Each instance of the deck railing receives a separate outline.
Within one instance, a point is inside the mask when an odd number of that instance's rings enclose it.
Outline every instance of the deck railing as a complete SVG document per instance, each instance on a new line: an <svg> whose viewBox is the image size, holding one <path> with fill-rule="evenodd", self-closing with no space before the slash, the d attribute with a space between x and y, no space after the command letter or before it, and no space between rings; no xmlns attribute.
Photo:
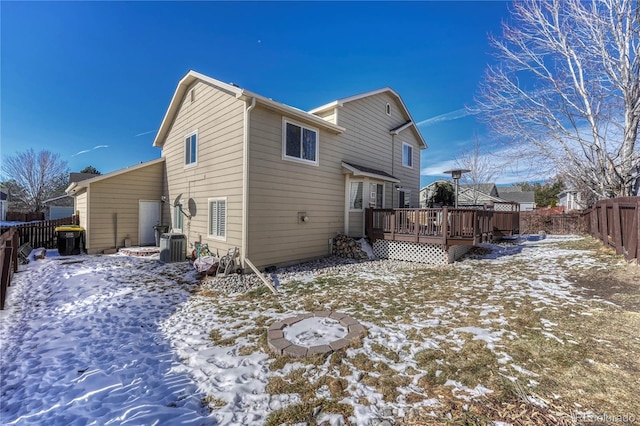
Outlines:
<svg viewBox="0 0 640 426"><path fill-rule="evenodd" d="M444 208L410 209L367 209L365 226L367 235L373 243L376 239L387 239L451 245L462 243L475 244L508 235L513 235L519 233L519 211L498 211L487 209L467 209L442 207Z"/></svg>

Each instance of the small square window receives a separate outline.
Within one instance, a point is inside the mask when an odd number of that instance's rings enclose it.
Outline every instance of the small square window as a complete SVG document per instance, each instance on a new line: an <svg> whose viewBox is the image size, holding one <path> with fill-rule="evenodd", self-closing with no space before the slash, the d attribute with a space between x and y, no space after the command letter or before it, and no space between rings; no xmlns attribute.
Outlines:
<svg viewBox="0 0 640 426"><path fill-rule="evenodd" d="M293 123L285 120L283 128L283 157L286 158L317 164L318 162L318 130Z"/></svg>
<svg viewBox="0 0 640 426"><path fill-rule="evenodd" d="M410 145L406 143L403 143L402 150L402 165L406 167L412 168L413 166L413 146Z"/></svg>

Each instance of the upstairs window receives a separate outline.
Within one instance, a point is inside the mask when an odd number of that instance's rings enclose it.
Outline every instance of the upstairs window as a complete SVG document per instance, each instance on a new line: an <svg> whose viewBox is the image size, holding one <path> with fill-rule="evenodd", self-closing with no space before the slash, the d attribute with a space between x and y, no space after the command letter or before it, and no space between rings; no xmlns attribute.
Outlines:
<svg viewBox="0 0 640 426"><path fill-rule="evenodd" d="M318 130L284 120L283 129L283 158L290 159L314 164L318 165Z"/></svg>
<svg viewBox="0 0 640 426"><path fill-rule="evenodd" d="M402 148L402 165L409 168L413 168L413 146L410 145L406 143L403 143Z"/></svg>
<svg viewBox="0 0 640 426"><path fill-rule="evenodd" d="M386 114L390 116L391 114L391 105L388 103L387 102L385 109Z"/></svg>
<svg viewBox="0 0 640 426"><path fill-rule="evenodd" d="M197 131L185 137L185 165L191 165L196 164L197 160Z"/></svg>

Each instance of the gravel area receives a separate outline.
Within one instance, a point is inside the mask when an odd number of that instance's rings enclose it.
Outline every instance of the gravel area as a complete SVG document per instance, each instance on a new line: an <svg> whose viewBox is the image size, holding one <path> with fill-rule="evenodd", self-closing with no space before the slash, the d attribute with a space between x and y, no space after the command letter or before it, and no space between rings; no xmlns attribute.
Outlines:
<svg viewBox="0 0 640 426"><path fill-rule="evenodd" d="M277 286L281 283L302 279L307 279L311 275L315 276L340 274L363 273L374 273L378 275L390 275L402 270L411 270L422 269L430 265L419 263L384 259L370 260L356 260L334 256L331 256L276 269L269 273L263 271L263 275ZM203 280L202 284L204 288L228 294L243 293L264 284L260 278L254 274L234 274L221 277L208 277Z"/></svg>

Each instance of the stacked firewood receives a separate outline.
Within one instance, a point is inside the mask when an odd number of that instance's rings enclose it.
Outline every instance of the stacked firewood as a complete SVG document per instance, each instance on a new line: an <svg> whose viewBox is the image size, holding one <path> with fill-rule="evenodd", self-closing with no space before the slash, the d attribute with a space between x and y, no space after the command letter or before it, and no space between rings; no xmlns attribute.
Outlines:
<svg viewBox="0 0 640 426"><path fill-rule="evenodd" d="M345 235L340 234L333 238L333 254L337 256L342 257L356 259L361 260L368 259L368 254L361 249L361 244L354 239L349 237Z"/></svg>

